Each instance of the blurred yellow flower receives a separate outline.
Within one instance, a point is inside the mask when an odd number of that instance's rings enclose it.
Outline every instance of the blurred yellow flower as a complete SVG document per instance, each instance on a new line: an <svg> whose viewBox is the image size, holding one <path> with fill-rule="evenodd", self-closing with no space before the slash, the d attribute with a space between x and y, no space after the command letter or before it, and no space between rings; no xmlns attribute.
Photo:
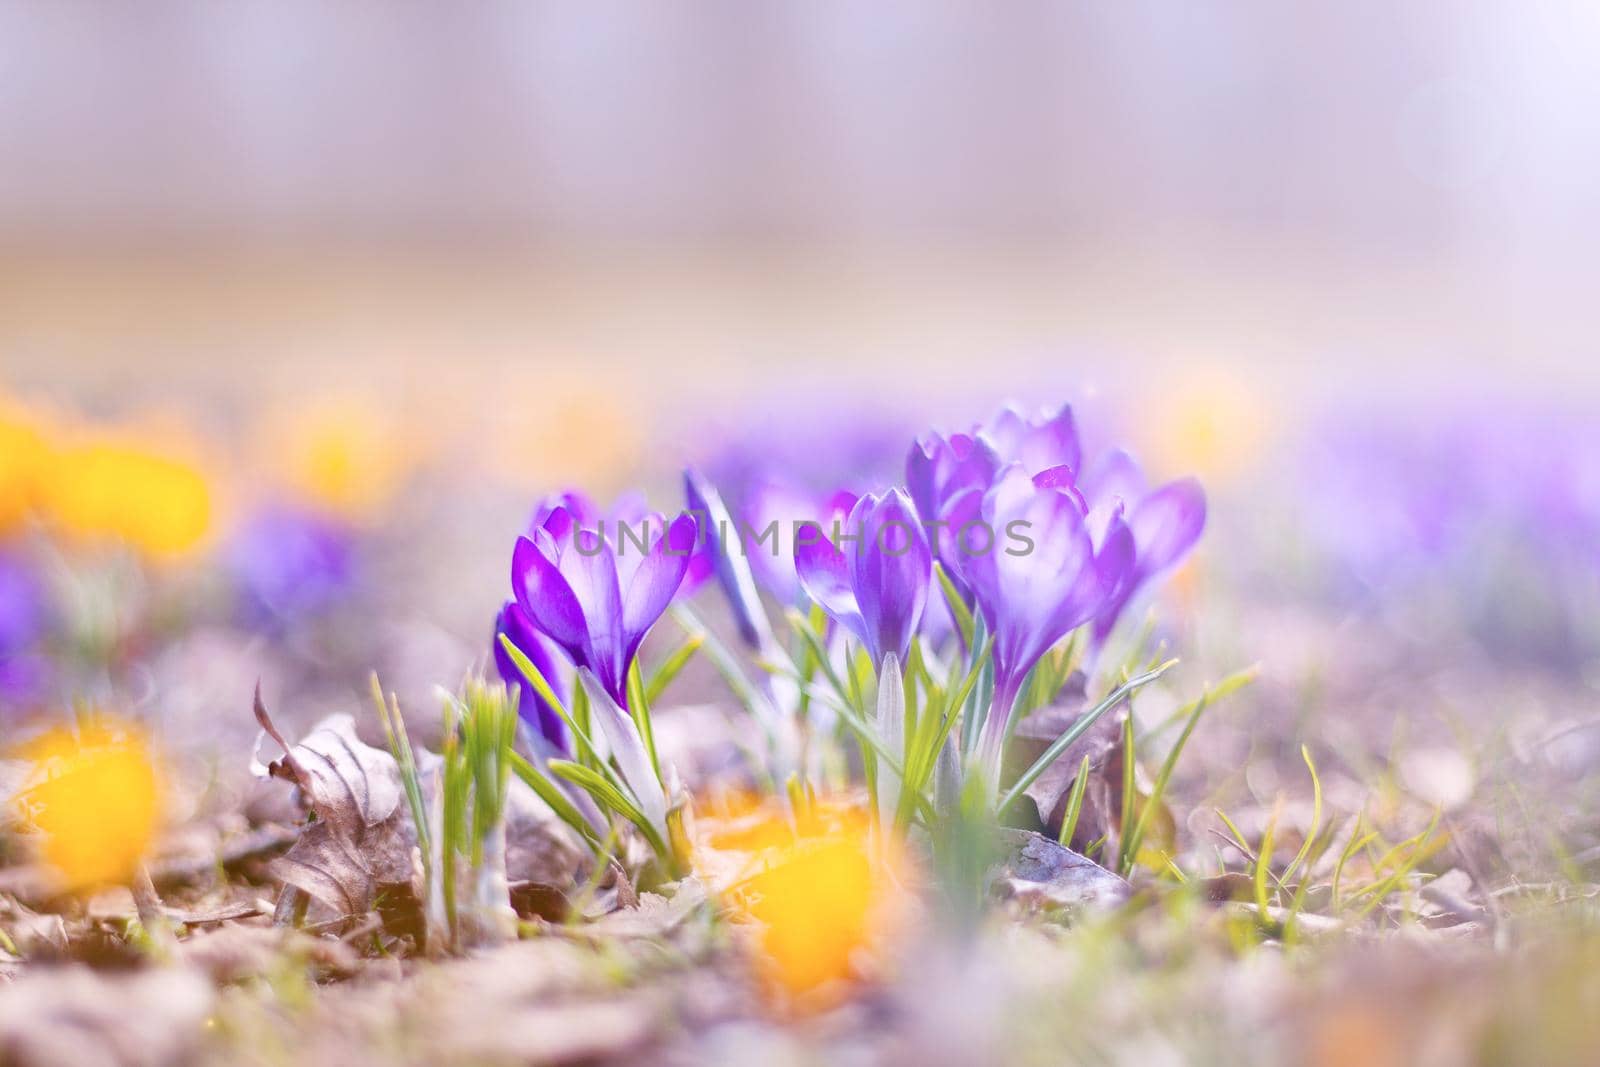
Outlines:
<svg viewBox="0 0 1600 1067"><path fill-rule="evenodd" d="M308 501L351 519L370 518L382 511L393 499L415 458L397 422L374 404L354 398L324 398L269 419L262 433L267 466L278 469L289 489Z"/></svg>
<svg viewBox="0 0 1600 1067"><path fill-rule="evenodd" d="M24 825L43 836L42 854L71 890L127 881L148 849L158 828L162 791L157 767L142 736L131 728L103 721L84 724L79 730L55 729L27 745L20 754L33 765L32 777L18 798Z"/></svg>
<svg viewBox="0 0 1600 1067"><path fill-rule="evenodd" d="M34 420L22 409L0 398L0 535L18 527L35 507L49 461L50 449L46 439Z"/></svg>
<svg viewBox="0 0 1600 1067"><path fill-rule="evenodd" d="M598 492L618 488L637 468L646 450L644 423L626 385L612 377L600 385L585 381L545 375L517 381L508 391L513 395L537 396L537 405L509 406L505 412L510 422L502 435L503 447L495 450L495 457L503 466L502 475L515 485L544 489L552 485L584 485Z"/></svg>
<svg viewBox="0 0 1600 1067"><path fill-rule="evenodd" d="M121 540L153 557L179 557L201 545L212 526L213 499L210 485L198 467L134 443L108 438L85 441L62 449L56 456L44 491L49 513L64 532L88 540Z"/></svg>
<svg viewBox="0 0 1600 1067"><path fill-rule="evenodd" d="M867 813L859 806L818 801L797 828L775 801L741 803L697 818L696 868L707 881L721 890L734 917L756 925L761 968L774 987L805 1004L828 1003L876 959L905 914L908 892L901 887L904 864L895 848L873 838Z"/></svg>
<svg viewBox="0 0 1600 1067"><path fill-rule="evenodd" d="M1223 373L1181 378L1155 394L1146 407L1143 421L1154 466L1165 474L1196 474L1206 483L1221 484L1248 470L1259 459L1271 433L1270 407L1258 389Z"/></svg>

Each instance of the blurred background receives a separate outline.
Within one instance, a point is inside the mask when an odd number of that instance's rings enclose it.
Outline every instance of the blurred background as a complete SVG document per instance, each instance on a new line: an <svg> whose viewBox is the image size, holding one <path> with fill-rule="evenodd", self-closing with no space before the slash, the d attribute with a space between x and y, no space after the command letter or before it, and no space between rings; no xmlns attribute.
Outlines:
<svg viewBox="0 0 1600 1067"><path fill-rule="evenodd" d="M1358 968L1340 981L1398 1030L1426 989L1447 1021L1465 996L1534 1021L1502 1042L1571 1040L1566 1061L1529 1042L1521 1062L1591 1064L1595 942L1568 971L1507 972L1502 911L1571 899L1592 911L1600 864L1600 347L1595 308L1600 209L1600 4L1592 0L1013 0L397 3L392 0L82 3L0 0L0 744L92 710L134 719L174 765L171 823L207 871L224 836L279 819L249 775L255 684L290 736L328 712L353 712L377 742L366 694L374 670L417 723L434 720L438 691L487 666L513 545L541 494L578 486L605 502L637 486L664 512L680 507L682 465L699 464L740 515L774 485L804 505L896 483L915 433L967 430L1013 399L1035 412L1071 401L1090 457L1127 444L1154 483L1195 473L1209 500L1206 534L1147 617L1180 664L1136 713L1151 728L1214 680L1260 662L1261 680L1208 716L1173 783L1170 832L1201 870L1223 870L1217 825L1284 849L1325 823L1422 843L1440 822L1452 844L1428 871L1474 887L1494 917L1492 966L1427 946L1435 969L1397 994ZM1090 995L1025 1003L1028 1023L1062 1028L1048 1059L1130 1013L1122 987L1049 957ZM727 739L727 693L703 654L674 686L659 721L664 746ZM1301 968L1201 974L1196 984L1271 1021ZM1436 1062L1356 1041L1350 1053L1295 1053L1320 1063ZM981 970L981 995L918 1001L961 1022L1005 989ZM1186 926L1171 944L1137 941L1133 967L1186 958L1197 942ZM715 630L732 631L713 582L696 601ZM1231 1062L1263 1032L1253 1021L1217 1044ZM1363 1015L1334 1014L1327 1033L1360 1038ZM0 875L16 858L0 831Z"/></svg>
<svg viewBox="0 0 1600 1067"><path fill-rule="evenodd" d="M231 702L262 661L259 643L219 650L204 626L176 644L149 636L164 617L232 620L245 640L291 646L278 675L348 698L375 665L416 693L482 662L511 544L537 494L575 484L604 497L640 483L671 508L681 463L702 463L730 488L765 463L821 489L879 487L897 476L912 433L985 419L1002 400L1077 404L1092 450L1127 441L1159 478L1197 472L1213 496L1212 525L1186 607L1206 606L1218 664L1274 658L1296 679L1360 634L1384 661L1344 675L1380 679L1429 657L1456 670L1492 660L1600 680L1600 631L1586 607L1600 580L1600 471L1592 266L1600 225L1600 8L1583 0L1284 3L621 3L68 5L0 0L0 386L11 398L0 412L0 536L56 613L15 610L0 657L29 707L134 684L116 673L49 685L34 645L63 640L88 663L142 664L165 648L185 692L202 665ZM96 555L87 592L75 552L106 543L133 547L141 608L129 610L128 576ZM140 676L141 699L164 700L162 684Z"/></svg>
<svg viewBox="0 0 1600 1067"><path fill-rule="evenodd" d="M998 396L1040 376L1076 388L1164 373L1227 374L1296 398L1336 391L1593 393L1599 376L1588 315L1600 176L1600 10L1586 0L1165 3L618 3L73 5L7 0L0 7L0 354L11 382L117 396L182 388L288 394L324 386L426 394L438 420L600 369L608 388L702 406L771 385L945 394L977 385Z"/></svg>

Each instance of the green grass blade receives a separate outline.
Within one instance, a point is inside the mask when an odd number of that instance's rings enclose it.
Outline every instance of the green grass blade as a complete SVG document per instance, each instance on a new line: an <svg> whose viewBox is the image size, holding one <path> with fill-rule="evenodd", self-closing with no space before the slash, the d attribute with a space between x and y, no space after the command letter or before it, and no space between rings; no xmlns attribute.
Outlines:
<svg viewBox="0 0 1600 1067"><path fill-rule="evenodd" d="M704 632L689 634L685 640L661 665L652 675L645 689L645 698L653 706L668 686L674 681L705 643L706 637Z"/></svg>
<svg viewBox="0 0 1600 1067"><path fill-rule="evenodd" d="M1145 673L1126 680L1100 702L1082 716L1050 746L1001 798L998 810L1003 812L1023 794L1056 759L1103 716L1140 688L1158 679L1177 662L1174 658Z"/></svg>
<svg viewBox="0 0 1600 1067"><path fill-rule="evenodd" d="M1258 668L1253 666L1227 677L1215 686L1209 688L1174 717L1184 722L1183 730L1169 751L1153 785L1151 794L1139 817L1131 835L1130 857L1136 858L1145 833L1150 812L1161 803L1182 753L1203 714L1211 705L1253 681L1259 674ZM1320 813L1320 786L1318 786L1318 810Z"/></svg>
<svg viewBox="0 0 1600 1067"><path fill-rule="evenodd" d="M563 760L550 760L547 765L551 773L586 790L602 809L623 817L639 829L658 856L670 862L671 854L666 842L642 810L614 784L590 768L574 762Z"/></svg>
<svg viewBox="0 0 1600 1067"><path fill-rule="evenodd" d="M1300 849L1281 876L1282 881L1287 882L1307 858L1320 831L1323 805L1322 789L1317 771L1307 746L1303 744L1301 748L1302 757L1311 775L1313 786L1313 811L1311 824Z"/></svg>
<svg viewBox="0 0 1600 1067"><path fill-rule="evenodd" d="M1252 882L1254 895L1259 915L1259 920L1263 925L1269 922L1268 882L1271 875L1270 864L1277 815L1275 811L1265 829L1255 863Z"/></svg>
<svg viewBox="0 0 1600 1067"><path fill-rule="evenodd" d="M934 561L933 571L956 626L962 638L963 648L970 649L974 648L975 623L973 615L940 562Z"/></svg>
<svg viewBox="0 0 1600 1067"><path fill-rule="evenodd" d="M585 841L598 856L606 844L562 790L521 754L512 751L509 762L512 772L533 790L555 814Z"/></svg>
<svg viewBox="0 0 1600 1067"><path fill-rule="evenodd" d="M1091 771L1089 754L1085 754L1082 759L1071 790L1058 839L1059 843L1065 847L1070 847L1080 818L1087 786Z"/></svg>
<svg viewBox="0 0 1600 1067"><path fill-rule="evenodd" d="M654 739L649 700L646 695L642 672L637 659L630 668L627 683L629 701L632 706L629 710L636 729L640 736L652 770L659 782L662 777Z"/></svg>
<svg viewBox="0 0 1600 1067"><path fill-rule="evenodd" d="M498 639L518 669L539 694L556 712L573 734L581 756L585 756L598 764L602 762L585 728L563 702L559 700L543 675L531 660L503 633Z"/></svg>
<svg viewBox="0 0 1600 1067"><path fill-rule="evenodd" d="M1132 835L1130 823L1136 796L1135 778L1136 774L1136 748L1132 714L1125 717L1122 733L1122 748L1123 778L1120 810L1118 860L1117 873L1126 875L1131 868L1131 861L1129 847Z"/></svg>

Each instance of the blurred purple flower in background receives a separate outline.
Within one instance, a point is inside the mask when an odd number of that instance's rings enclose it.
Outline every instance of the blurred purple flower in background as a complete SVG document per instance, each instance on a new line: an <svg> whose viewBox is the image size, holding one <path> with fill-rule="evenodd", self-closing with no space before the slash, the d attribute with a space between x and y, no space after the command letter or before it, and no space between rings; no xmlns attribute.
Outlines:
<svg viewBox="0 0 1600 1067"><path fill-rule="evenodd" d="M506 601L496 619L492 649L496 667L501 679L515 688L519 696L518 711L520 716L560 753L569 752L566 725L554 708L541 696L516 665L499 639L504 636L527 657L545 679L557 699L565 704L570 701L572 686L572 668L565 661L559 648L539 631L523 609L514 601Z"/></svg>
<svg viewBox="0 0 1600 1067"><path fill-rule="evenodd" d="M746 494L739 521L751 570L759 587L786 607L803 604L804 594L795 566L794 542L797 524L815 523L825 531L831 530L835 522L843 524L859 498L847 489L828 494L811 493L776 477L766 476L755 481ZM774 522L778 525L773 539L760 540Z"/></svg>
<svg viewBox="0 0 1600 1067"><path fill-rule="evenodd" d="M1600 644L1591 605L1600 588L1600 438L1591 421L1568 411L1500 405L1429 413L1334 409L1317 424L1294 457L1296 481L1317 488L1288 500L1288 519L1301 535L1301 557L1280 562L1301 564L1309 592L1348 607L1385 614L1437 642L1454 637L1470 637L1483 653L1502 661L1530 661L1575 668L1591 660Z"/></svg>
<svg viewBox="0 0 1600 1067"><path fill-rule="evenodd" d="M43 697L49 674L46 661L36 647L47 629L47 610L44 591L37 577L24 560L11 552L0 550L0 710L18 710Z"/></svg>
<svg viewBox="0 0 1600 1067"><path fill-rule="evenodd" d="M841 542L850 546L848 552L833 543L820 525L808 528L813 537L797 537L795 561L798 578L808 594L836 622L850 630L869 650L875 667L881 667L887 655L895 653L902 665L923 614L932 581L932 552L913 505L904 492L897 489L881 496L870 494L860 498L840 529Z"/></svg>
<svg viewBox="0 0 1600 1067"><path fill-rule="evenodd" d="M246 619L255 624L279 625L329 608L351 589L356 575L356 533L347 523L318 511L288 506L272 506L256 512L237 532L225 551L225 567L234 581Z"/></svg>
<svg viewBox="0 0 1600 1067"><path fill-rule="evenodd" d="M696 548L696 523L687 513L668 524L662 517L646 513L626 526L608 525L602 519L587 527L563 502L540 510L542 521L529 535L518 539L513 555L511 578L515 601L535 627L562 648L577 668L588 668L618 705L627 708L626 678L645 636L679 591Z"/></svg>

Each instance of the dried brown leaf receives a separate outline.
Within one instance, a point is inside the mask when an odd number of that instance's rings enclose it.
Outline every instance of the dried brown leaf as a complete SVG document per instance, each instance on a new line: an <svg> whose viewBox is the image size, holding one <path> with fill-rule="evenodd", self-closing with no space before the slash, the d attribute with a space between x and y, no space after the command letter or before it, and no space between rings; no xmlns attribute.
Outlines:
<svg viewBox="0 0 1600 1067"><path fill-rule="evenodd" d="M1123 708L1105 715L1063 752L1024 793L1036 807L1037 821L1033 826L1054 837L1060 831L1072 786L1085 755L1089 758L1091 775L1072 844L1081 849L1100 837L1110 837L1116 832L1121 793L1121 734L1127 711ZM1005 774L1009 779L1021 774L1088 709L1086 703L1077 706L1055 705L1035 711L1019 723L1006 754Z"/></svg>
<svg viewBox="0 0 1600 1067"><path fill-rule="evenodd" d="M283 758L268 765L267 774L295 784L313 817L287 852L270 863L268 869L276 877L345 916L363 914L371 910L381 888L411 883L416 833L408 806L404 803L401 773L391 754L360 742L350 715L336 715L324 720L297 744L290 747L272 724L257 692L256 715L264 730L286 750Z"/></svg>

